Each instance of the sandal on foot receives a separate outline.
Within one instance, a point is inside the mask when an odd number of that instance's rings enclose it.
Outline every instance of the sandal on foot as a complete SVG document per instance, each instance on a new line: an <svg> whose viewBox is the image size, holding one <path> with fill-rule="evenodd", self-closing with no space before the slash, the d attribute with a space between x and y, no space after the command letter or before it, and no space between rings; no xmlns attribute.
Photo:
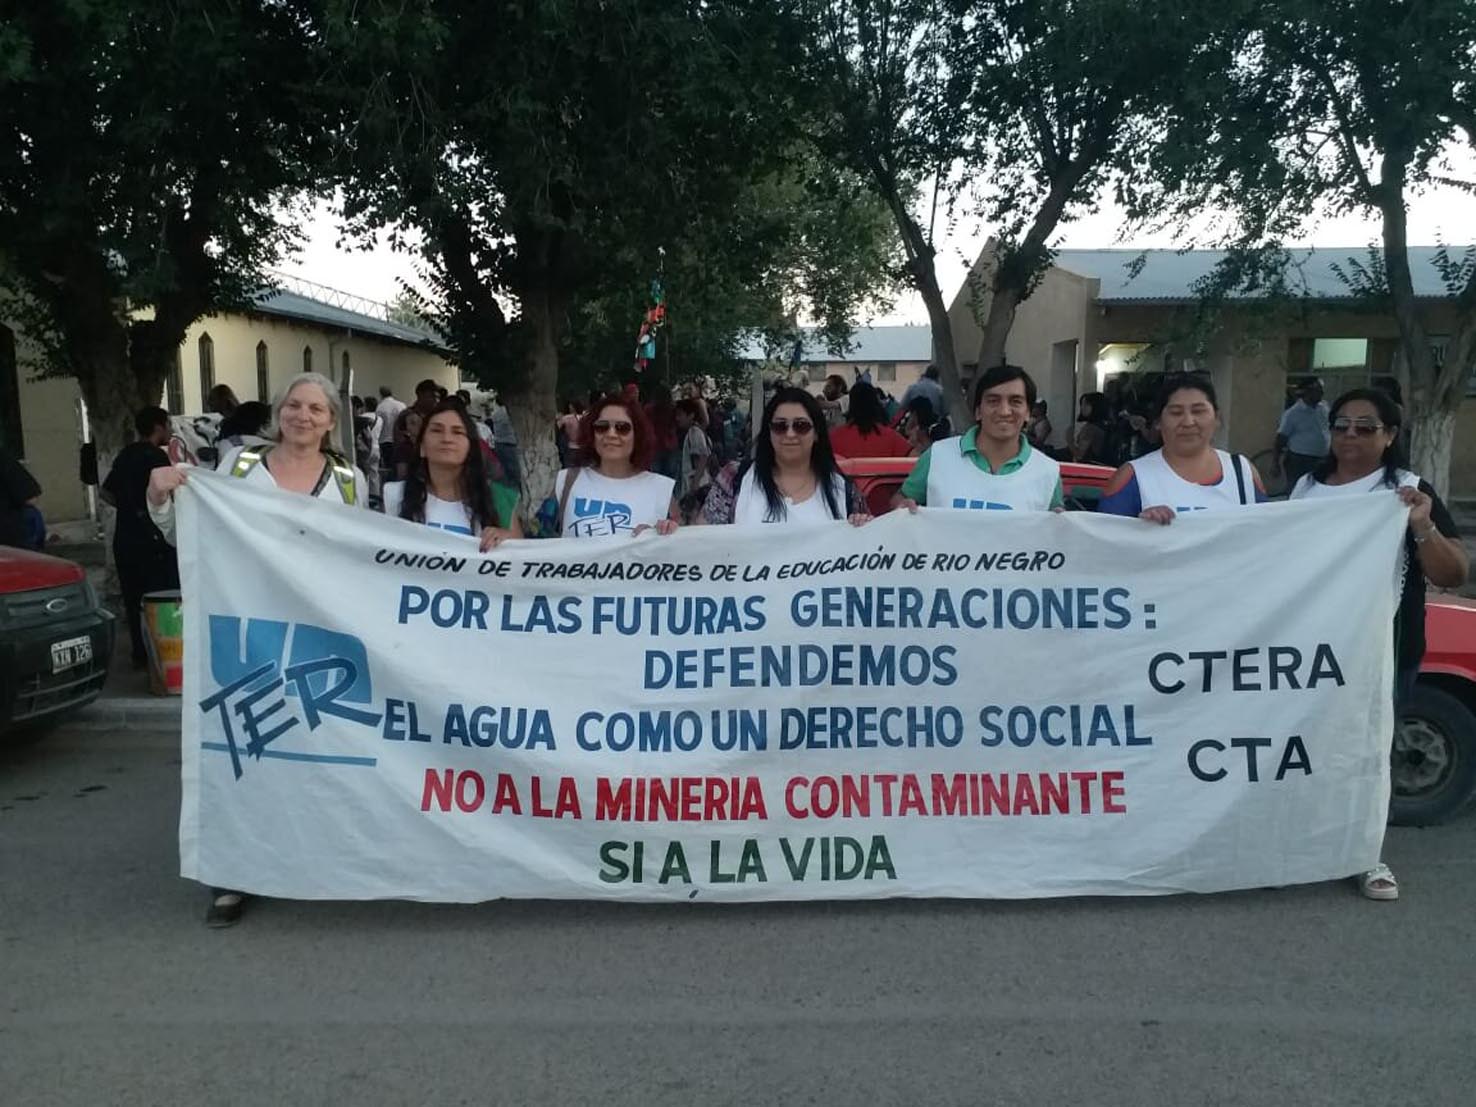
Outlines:
<svg viewBox="0 0 1476 1107"><path fill-rule="evenodd" d="M1399 888L1393 873L1386 864L1382 863L1358 877L1359 890L1364 897L1374 900L1390 901L1399 899Z"/></svg>
<svg viewBox="0 0 1476 1107"><path fill-rule="evenodd" d="M245 897L241 893L226 891L222 891L215 894L206 916L206 926L212 928L225 928L233 926L239 921L243 911Z"/></svg>

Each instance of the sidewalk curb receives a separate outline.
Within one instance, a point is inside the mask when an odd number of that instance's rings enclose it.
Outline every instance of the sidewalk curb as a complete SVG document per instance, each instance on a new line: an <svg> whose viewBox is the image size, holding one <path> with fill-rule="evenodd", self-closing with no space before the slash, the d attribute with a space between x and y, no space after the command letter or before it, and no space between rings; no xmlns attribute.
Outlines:
<svg viewBox="0 0 1476 1107"><path fill-rule="evenodd" d="M115 729L125 727L160 727L179 728L182 716L182 702L180 697L146 696L104 696L69 717L68 726L89 729Z"/></svg>

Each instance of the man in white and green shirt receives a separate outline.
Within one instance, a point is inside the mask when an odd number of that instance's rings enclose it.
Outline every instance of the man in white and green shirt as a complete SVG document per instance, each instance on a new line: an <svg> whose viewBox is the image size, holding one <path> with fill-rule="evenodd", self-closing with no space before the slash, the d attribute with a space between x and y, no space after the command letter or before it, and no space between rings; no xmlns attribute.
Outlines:
<svg viewBox="0 0 1476 1107"><path fill-rule="evenodd" d="M1058 462L1030 446L1023 429L1036 399L1036 386L1027 372L1018 366L1000 365L985 372L976 383L974 396L976 423L960 436L939 440L921 455L893 501L893 506L915 511L919 505L970 510L1060 510L1064 499Z"/></svg>

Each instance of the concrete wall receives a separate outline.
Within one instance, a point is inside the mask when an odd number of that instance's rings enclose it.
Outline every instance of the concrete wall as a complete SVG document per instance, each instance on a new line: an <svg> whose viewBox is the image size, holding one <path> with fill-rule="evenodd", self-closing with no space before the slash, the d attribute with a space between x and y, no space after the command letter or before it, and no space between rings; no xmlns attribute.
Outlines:
<svg viewBox="0 0 1476 1107"><path fill-rule="evenodd" d="M306 323L260 315L224 315L202 319L190 327L181 346L181 375L185 413L198 413L204 410L201 386L199 339L208 333L214 348L215 382L229 385L241 401L258 399L257 376L257 345L266 344L269 384L268 402L285 383L304 369L304 350L311 350L312 369L343 385L343 354L348 353L354 393L376 395L379 385L389 385L400 399L412 399L415 382L429 377L451 390L457 389L457 370L438 354L365 335L348 336Z"/></svg>
<svg viewBox="0 0 1476 1107"><path fill-rule="evenodd" d="M348 352L354 393L375 396L381 383L389 385L400 399L413 400L414 383L429 376L453 391L457 386L457 370L437 353L366 335L349 337L311 324L269 316L231 314L204 319L191 326L179 351L184 414L203 412L198 339L208 332L214 346L215 382L228 384L241 401L258 399L256 350L259 342L267 343L269 392L273 395L293 376L302 371L304 348L312 350L312 368L343 382L343 353ZM78 386L72 380L39 380L34 377L35 354L17 334L20 403L27 466L44 489L41 508L49 523L71 522L86 517L89 503L78 477L78 449L81 439Z"/></svg>

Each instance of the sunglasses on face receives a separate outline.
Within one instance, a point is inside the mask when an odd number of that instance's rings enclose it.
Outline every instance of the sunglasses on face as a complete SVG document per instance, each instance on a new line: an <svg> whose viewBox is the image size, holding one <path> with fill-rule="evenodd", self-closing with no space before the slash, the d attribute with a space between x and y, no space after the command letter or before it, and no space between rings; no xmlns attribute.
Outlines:
<svg viewBox="0 0 1476 1107"><path fill-rule="evenodd" d="M620 437L630 436L633 430L633 423L626 421L618 421L600 420L593 423L593 430L599 434L612 433Z"/></svg>
<svg viewBox="0 0 1476 1107"><path fill-rule="evenodd" d="M1371 437L1381 430L1385 429L1383 424L1367 422L1357 422L1344 418L1334 420L1331 424L1331 429L1334 434L1352 434L1361 437Z"/></svg>
<svg viewBox="0 0 1476 1107"><path fill-rule="evenodd" d="M811 432L814 428L814 424L809 419L789 419L777 418L771 420L769 425L770 431L774 434L782 436L792 432L797 436L803 437Z"/></svg>

